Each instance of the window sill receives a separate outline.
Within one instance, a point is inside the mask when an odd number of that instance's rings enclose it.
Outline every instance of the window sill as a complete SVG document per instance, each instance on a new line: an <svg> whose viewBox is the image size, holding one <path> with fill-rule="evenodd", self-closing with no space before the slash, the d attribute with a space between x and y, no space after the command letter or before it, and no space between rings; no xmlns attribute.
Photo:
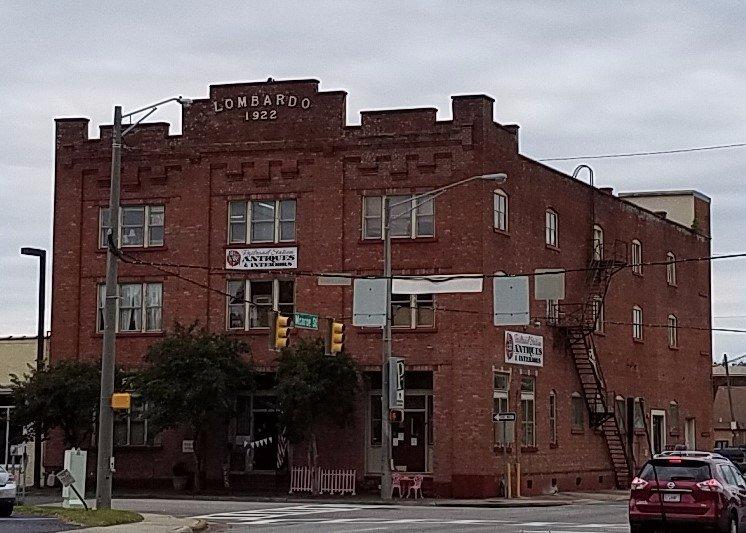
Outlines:
<svg viewBox="0 0 746 533"><path fill-rule="evenodd" d="M508 230L504 230L497 228L493 227L493 231L495 234L499 234L504 236L506 237L510 237Z"/></svg>
<svg viewBox="0 0 746 533"><path fill-rule="evenodd" d="M140 451L144 452L149 451L160 450L164 447L162 444L148 444L144 445L114 445L114 450L125 451Z"/></svg>
<svg viewBox="0 0 746 533"><path fill-rule="evenodd" d="M644 277L642 273L643 272L637 272L633 270L632 269L632 274L636 276L641 278Z"/></svg>
<svg viewBox="0 0 746 533"><path fill-rule="evenodd" d="M673 351L677 351L679 350L679 346L673 346L669 345L668 348L668 349Z"/></svg>
<svg viewBox="0 0 746 533"><path fill-rule="evenodd" d="M644 339L640 338L633 338L633 342L636 343L640 344L644 344Z"/></svg>
<svg viewBox="0 0 746 533"><path fill-rule="evenodd" d="M242 329L243 330L236 329L232 329L226 330L227 334L246 335L254 336L265 335L265 336L270 332L270 328L253 328L248 330Z"/></svg>
<svg viewBox="0 0 746 533"><path fill-rule="evenodd" d="M667 283L667 286L670 287L674 288L678 288L678 285L675 283Z"/></svg>
<svg viewBox="0 0 746 533"><path fill-rule="evenodd" d="M558 444L556 443L550 443L549 448L552 449L556 449L558 448Z"/></svg>
<svg viewBox="0 0 746 533"><path fill-rule="evenodd" d="M493 452L498 453L505 453L509 454L512 453L512 447L508 446L508 447L496 445L493 445Z"/></svg>
<svg viewBox="0 0 746 533"><path fill-rule="evenodd" d="M597 336L605 337L606 336L606 332L602 330L600 331L594 331L593 333Z"/></svg>
<svg viewBox="0 0 746 533"><path fill-rule="evenodd" d="M583 428L572 428L571 430L571 434L576 435L580 435L585 433L585 429Z"/></svg>
<svg viewBox="0 0 746 533"><path fill-rule="evenodd" d="M432 334L438 332L438 327L407 328L391 327L392 334ZM381 334L382 328L366 327L361 327L357 330L359 334Z"/></svg>
<svg viewBox="0 0 746 533"><path fill-rule="evenodd" d="M536 453L539 451L538 446L521 446L520 448L520 452L523 453Z"/></svg>
<svg viewBox="0 0 746 533"><path fill-rule="evenodd" d="M643 428L635 428L634 431L634 435L640 436L645 435L645 429Z"/></svg>
<svg viewBox="0 0 746 533"><path fill-rule="evenodd" d="M434 236L430 237L391 237L391 242L394 243L410 244L417 243L430 243L437 242L438 238ZM379 244L383 244L383 238L361 238L358 240L358 244L363 245Z"/></svg>
<svg viewBox="0 0 746 533"><path fill-rule="evenodd" d="M145 332L117 331L116 334L117 337L125 337L129 338L138 337L160 337L165 336L166 332L162 331ZM103 338L103 332L97 332L92 336Z"/></svg>
<svg viewBox="0 0 746 533"><path fill-rule="evenodd" d="M547 244L545 244L546 249L551 250L558 253L561 251L559 247L555 245Z"/></svg>
<svg viewBox="0 0 746 533"><path fill-rule="evenodd" d="M271 242L246 243L244 242L223 244L223 248L226 249L262 248L277 247L298 247L297 239L293 241Z"/></svg>
<svg viewBox="0 0 746 533"><path fill-rule="evenodd" d="M152 252L162 252L168 250L168 246L164 245L160 246L120 246L120 249L127 252L138 252L136 253L145 252L143 253ZM106 253L108 249L99 247L96 253Z"/></svg>

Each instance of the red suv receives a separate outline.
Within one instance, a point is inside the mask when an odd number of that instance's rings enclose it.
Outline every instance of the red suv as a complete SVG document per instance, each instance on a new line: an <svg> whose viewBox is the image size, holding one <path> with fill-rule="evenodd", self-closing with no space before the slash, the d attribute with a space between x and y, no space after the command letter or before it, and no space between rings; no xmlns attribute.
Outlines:
<svg viewBox="0 0 746 533"><path fill-rule="evenodd" d="M645 463L638 476L632 481L629 505L629 520L632 533L653 532L659 530L669 531L675 527L684 527L688 531L712 531L730 533L746 533L746 481L732 462L719 454L703 452L667 452L670 454L658 455Z"/></svg>

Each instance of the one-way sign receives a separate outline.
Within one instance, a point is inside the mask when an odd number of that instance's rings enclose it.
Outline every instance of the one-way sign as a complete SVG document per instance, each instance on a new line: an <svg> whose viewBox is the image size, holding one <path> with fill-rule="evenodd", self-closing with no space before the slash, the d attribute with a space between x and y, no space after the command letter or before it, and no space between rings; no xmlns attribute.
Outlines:
<svg viewBox="0 0 746 533"><path fill-rule="evenodd" d="M516 412L500 412L498 413L493 413L493 422L512 422L516 421Z"/></svg>

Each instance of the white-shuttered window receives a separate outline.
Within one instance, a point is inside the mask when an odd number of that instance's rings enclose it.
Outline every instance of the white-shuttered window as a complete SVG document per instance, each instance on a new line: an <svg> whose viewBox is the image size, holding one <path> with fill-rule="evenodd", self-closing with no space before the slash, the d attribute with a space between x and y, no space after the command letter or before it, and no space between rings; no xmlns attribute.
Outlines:
<svg viewBox="0 0 746 533"><path fill-rule="evenodd" d="M231 280L227 281L226 316L226 327L230 330L244 330L270 327L268 311L274 310L286 316L291 316L294 312L294 284L292 280L268 279L264 280Z"/></svg>
<svg viewBox="0 0 746 533"><path fill-rule="evenodd" d="M296 199L287 199L285 200L271 200L233 201L229 203L228 241L231 244L276 243L296 241Z"/></svg>
<svg viewBox="0 0 746 533"><path fill-rule="evenodd" d="M638 306L634 306L632 312L632 329L633 339L638 340L642 340L643 336L643 314L642 309Z"/></svg>
<svg viewBox="0 0 746 533"><path fill-rule="evenodd" d="M550 209L546 211L545 216L545 238L546 244L550 246L557 247L558 245L558 216L556 212Z"/></svg>
<svg viewBox="0 0 746 533"><path fill-rule="evenodd" d="M678 321L676 316L670 313L667 320L667 327L668 343L669 347L674 348L678 347Z"/></svg>
<svg viewBox="0 0 746 533"><path fill-rule="evenodd" d="M425 197L413 199L413 195L397 195L389 197L390 213L389 231L392 238L411 238L434 237L434 201ZM383 196L365 196L362 200L362 233L363 239L381 239L383 228Z"/></svg>
<svg viewBox="0 0 746 533"><path fill-rule="evenodd" d="M666 270L667 284L673 286L677 286L676 267L676 258L673 252L668 252L666 262Z"/></svg>
<svg viewBox="0 0 746 533"><path fill-rule="evenodd" d="M158 332L162 330L162 283L123 283L118 285L117 311L116 316L118 332ZM104 328L105 306L105 285L101 284L98 288L97 303L97 331L102 332Z"/></svg>
<svg viewBox="0 0 746 533"><path fill-rule="evenodd" d="M508 196L501 190L499 189L494 191L493 201L494 219L494 228L501 231L508 231Z"/></svg>
<svg viewBox="0 0 746 533"><path fill-rule="evenodd" d="M631 244L631 256L632 261L631 264L632 272L638 275L642 275L642 246L639 240L634 239Z"/></svg>

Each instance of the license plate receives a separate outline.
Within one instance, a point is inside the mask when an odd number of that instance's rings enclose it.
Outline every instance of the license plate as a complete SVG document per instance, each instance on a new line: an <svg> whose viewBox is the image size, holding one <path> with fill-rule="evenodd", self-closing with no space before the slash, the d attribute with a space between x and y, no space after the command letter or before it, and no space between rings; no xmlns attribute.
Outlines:
<svg viewBox="0 0 746 533"><path fill-rule="evenodd" d="M663 501L666 502L680 502L681 496L680 494L670 493L664 493L663 496Z"/></svg>

